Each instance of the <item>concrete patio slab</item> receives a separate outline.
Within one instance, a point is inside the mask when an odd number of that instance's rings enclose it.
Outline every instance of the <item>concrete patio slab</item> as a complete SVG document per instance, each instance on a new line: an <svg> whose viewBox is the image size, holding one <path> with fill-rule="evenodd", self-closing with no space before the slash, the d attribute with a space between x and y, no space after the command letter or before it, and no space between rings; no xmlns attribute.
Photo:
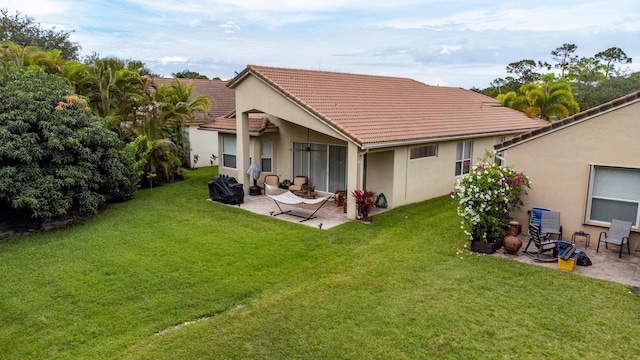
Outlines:
<svg viewBox="0 0 640 360"><path fill-rule="evenodd" d="M629 285L640 288L640 252L631 250L631 255L626 254L626 246L623 252L622 257L618 259L619 251L619 247L615 246L609 246L609 249L605 249L602 243L598 252L596 252L597 244L597 237L594 243L593 235L588 249L583 241L576 241L576 251L584 251L592 262L593 266L576 266L573 272L580 275L606 280ZM557 262L546 263L537 261L523 251L529 240L527 235L520 235L523 245L516 255L509 254L502 248L497 251L494 255L519 261L526 263L558 269L558 271L567 271L558 268ZM536 248L532 243L531 247Z"/></svg>
<svg viewBox="0 0 640 360"><path fill-rule="evenodd" d="M265 195L259 195L253 196L247 195L244 199L244 203L240 205L240 208L254 213L272 217L275 220L287 221L324 230L340 225L349 221L342 207L337 205L333 198L329 199L316 213L315 218L301 222L302 218L288 214L282 214L273 216L281 212L274 200ZM319 205L309 205L305 204L293 205L280 204L280 208L284 211L291 211L292 213L307 217L315 211ZM375 209L374 214L381 212L382 209Z"/></svg>

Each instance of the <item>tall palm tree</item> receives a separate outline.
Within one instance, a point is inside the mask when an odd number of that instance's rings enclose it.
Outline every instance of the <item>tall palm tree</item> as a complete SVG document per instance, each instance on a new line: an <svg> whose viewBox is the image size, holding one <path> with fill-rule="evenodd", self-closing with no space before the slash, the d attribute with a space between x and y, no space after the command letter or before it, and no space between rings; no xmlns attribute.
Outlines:
<svg viewBox="0 0 640 360"><path fill-rule="evenodd" d="M185 147L183 143L183 135L188 125L195 123L197 113L208 114L209 106L214 100L207 96L201 95L193 97L193 89L190 83L183 84L178 78L174 77L174 82L168 85L161 85L157 87L156 98L161 105L164 120L162 125L168 137L172 138L178 146L182 155L182 161L188 156L188 145Z"/></svg>

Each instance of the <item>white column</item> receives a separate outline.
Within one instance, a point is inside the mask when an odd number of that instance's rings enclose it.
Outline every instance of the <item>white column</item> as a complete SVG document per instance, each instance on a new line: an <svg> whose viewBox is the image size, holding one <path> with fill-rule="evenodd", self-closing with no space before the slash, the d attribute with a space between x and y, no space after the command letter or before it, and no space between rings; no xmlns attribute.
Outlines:
<svg viewBox="0 0 640 360"><path fill-rule="evenodd" d="M249 143L250 139L249 134L249 119L247 111L236 115L236 127L237 131L236 135L237 137L236 141L237 145L237 181L243 184L245 194L249 194L249 188L252 184L252 182L247 174L248 169L250 164L249 159L250 156L249 151Z"/></svg>
<svg viewBox="0 0 640 360"><path fill-rule="evenodd" d="M349 141L347 151L347 218L355 221L357 213L355 202L351 193L357 189L361 189L362 183L362 158L359 154L359 150L357 146Z"/></svg>

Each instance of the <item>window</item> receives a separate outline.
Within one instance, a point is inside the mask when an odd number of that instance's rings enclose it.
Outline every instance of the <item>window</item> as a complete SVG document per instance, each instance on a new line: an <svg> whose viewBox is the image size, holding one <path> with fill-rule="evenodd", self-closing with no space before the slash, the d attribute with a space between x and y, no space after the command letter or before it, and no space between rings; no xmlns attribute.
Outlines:
<svg viewBox="0 0 640 360"><path fill-rule="evenodd" d="M457 143L457 148L455 170L455 175L457 176L469 173L469 169L471 162L473 141L464 141Z"/></svg>
<svg viewBox="0 0 640 360"><path fill-rule="evenodd" d="M305 175L309 177L309 183L314 186L316 190L323 191L333 192L346 189L346 179L347 149L345 146L324 144L293 142L293 176L301 175Z"/></svg>
<svg viewBox="0 0 640 360"><path fill-rule="evenodd" d="M223 167L232 168L236 168L236 136L223 136Z"/></svg>
<svg viewBox="0 0 640 360"><path fill-rule="evenodd" d="M498 166L502 167L506 165L504 155L504 151L496 152L496 154L494 160L494 161ZM499 144L505 141L505 137L501 136L496 138L496 144Z"/></svg>
<svg viewBox="0 0 640 360"><path fill-rule="evenodd" d="M589 204L587 212L587 221L610 222L612 218L632 222L633 226L638 226L639 213L640 207L640 169L625 168L617 167L591 165L591 175L589 187Z"/></svg>
<svg viewBox="0 0 640 360"><path fill-rule="evenodd" d="M273 148L273 144L271 139L261 139L261 172L272 172L272 166Z"/></svg>
<svg viewBox="0 0 640 360"><path fill-rule="evenodd" d="M415 147L410 149L410 159L414 159L430 157L436 157L437 155L437 145L427 145L429 146L425 146Z"/></svg>

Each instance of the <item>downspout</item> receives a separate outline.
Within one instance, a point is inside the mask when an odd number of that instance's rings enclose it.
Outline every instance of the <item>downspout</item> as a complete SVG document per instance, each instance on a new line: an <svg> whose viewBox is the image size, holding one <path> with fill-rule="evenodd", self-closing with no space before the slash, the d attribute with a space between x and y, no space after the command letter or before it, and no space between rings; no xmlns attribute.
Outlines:
<svg viewBox="0 0 640 360"><path fill-rule="evenodd" d="M405 177L404 196L404 202L406 205L408 201L407 197L408 193L408 165L409 163L410 151L408 147L407 148L405 159Z"/></svg>

